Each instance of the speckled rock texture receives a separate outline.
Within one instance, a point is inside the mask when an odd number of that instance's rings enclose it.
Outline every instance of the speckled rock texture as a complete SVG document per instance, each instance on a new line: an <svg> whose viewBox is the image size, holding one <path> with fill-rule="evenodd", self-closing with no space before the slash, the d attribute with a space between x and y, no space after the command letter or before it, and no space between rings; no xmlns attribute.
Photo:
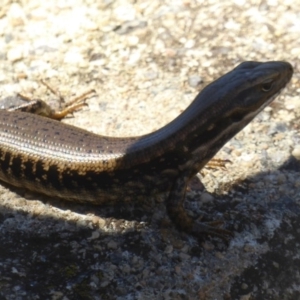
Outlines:
<svg viewBox="0 0 300 300"><path fill-rule="evenodd" d="M217 157L231 160L226 169L204 170L203 186L197 182L191 186L187 196L187 209L194 215L203 215L204 220L224 219L226 228L234 232L234 237L227 243L217 238L205 237L194 238L176 230L166 214L163 195L156 199L145 199L145 202L113 207L98 207L78 204L45 197L1 184L0 189L0 299L14 300L33 299L207 299L242 300L265 299L300 299L300 105L299 93L300 23L300 2L272 0L199 1L187 0L161 1L91 0L16 1L2 0L0 10L0 95L2 99L22 93L32 98L39 98L58 106L58 99L40 83L41 78L56 88L66 100L94 88L97 93L87 101L88 106L63 121L100 134L115 136L132 136L147 133L159 128L175 118L194 98L204 86L244 60L286 60L293 64L295 72L291 83L272 104L218 153Z"/></svg>

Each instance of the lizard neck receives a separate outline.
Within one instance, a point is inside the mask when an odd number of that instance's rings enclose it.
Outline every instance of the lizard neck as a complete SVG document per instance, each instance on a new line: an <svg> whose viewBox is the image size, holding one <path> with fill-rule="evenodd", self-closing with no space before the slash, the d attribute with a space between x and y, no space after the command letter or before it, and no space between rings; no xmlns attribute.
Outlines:
<svg viewBox="0 0 300 300"><path fill-rule="evenodd" d="M184 155L195 151L204 159L208 160L230 139L241 130L267 105L271 102L280 91L289 81L293 72L291 65L285 62L269 62L265 63L253 62L244 62L230 72L226 74L203 89L185 111L170 123L158 130L150 134L131 139L125 150L125 157L136 162L140 161L149 160L155 157L163 155L172 151L180 152Z"/></svg>

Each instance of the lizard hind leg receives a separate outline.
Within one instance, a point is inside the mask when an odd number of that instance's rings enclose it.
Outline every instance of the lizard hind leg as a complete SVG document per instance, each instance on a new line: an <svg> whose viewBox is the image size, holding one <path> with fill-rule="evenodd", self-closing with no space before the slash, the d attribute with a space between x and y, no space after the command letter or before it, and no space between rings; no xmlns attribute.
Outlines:
<svg viewBox="0 0 300 300"><path fill-rule="evenodd" d="M184 203L187 185L189 180L189 176L182 176L177 179L173 185L167 200L166 204L168 213L170 218L177 227L177 228L195 236L198 237L202 234L206 234L216 236L226 240L233 235L231 231L226 230L218 227L223 223L222 221L202 222L195 220L190 216L189 216L184 208Z"/></svg>

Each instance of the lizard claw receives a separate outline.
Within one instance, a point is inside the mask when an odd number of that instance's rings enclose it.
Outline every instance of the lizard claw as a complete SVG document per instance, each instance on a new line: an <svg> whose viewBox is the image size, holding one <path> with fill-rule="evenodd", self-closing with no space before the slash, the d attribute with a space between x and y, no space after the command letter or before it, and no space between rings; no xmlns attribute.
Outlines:
<svg viewBox="0 0 300 300"><path fill-rule="evenodd" d="M199 236L199 234L206 234L219 237L220 238L227 241L232 237L234 236L232 232L231 231L220 228L218 227L223 224L223 221L219 220L218 221L206 222L201 222L195 221L192 226L191 230L191 234L195 236Z"/></svg>

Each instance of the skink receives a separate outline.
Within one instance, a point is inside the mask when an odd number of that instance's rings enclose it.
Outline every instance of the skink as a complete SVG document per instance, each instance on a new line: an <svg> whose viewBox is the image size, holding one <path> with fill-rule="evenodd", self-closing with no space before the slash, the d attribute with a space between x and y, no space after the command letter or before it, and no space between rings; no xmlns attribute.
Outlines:
<svg viewBox="0 0 300 300"><path fill-rule="evenodd" d="M98 135L51 119L24 112L0 110L0 179L6 183L50 196L68 200L96 204L114 204L120 201L139 201L147 197L161 193L168 193L166 205L169 216L178 228L196 236L203 233L227 236L229 232L210 223L199 222L190 217L183 207L188 181L199 172L225 143L241 130L267 105L271 102L280 91L291 79L293 72L292 66L286 62L244 62L230 72L210 84L202 90L186 110L170 123L155 132L142 136L126 138L117 138Z"/></svg>

